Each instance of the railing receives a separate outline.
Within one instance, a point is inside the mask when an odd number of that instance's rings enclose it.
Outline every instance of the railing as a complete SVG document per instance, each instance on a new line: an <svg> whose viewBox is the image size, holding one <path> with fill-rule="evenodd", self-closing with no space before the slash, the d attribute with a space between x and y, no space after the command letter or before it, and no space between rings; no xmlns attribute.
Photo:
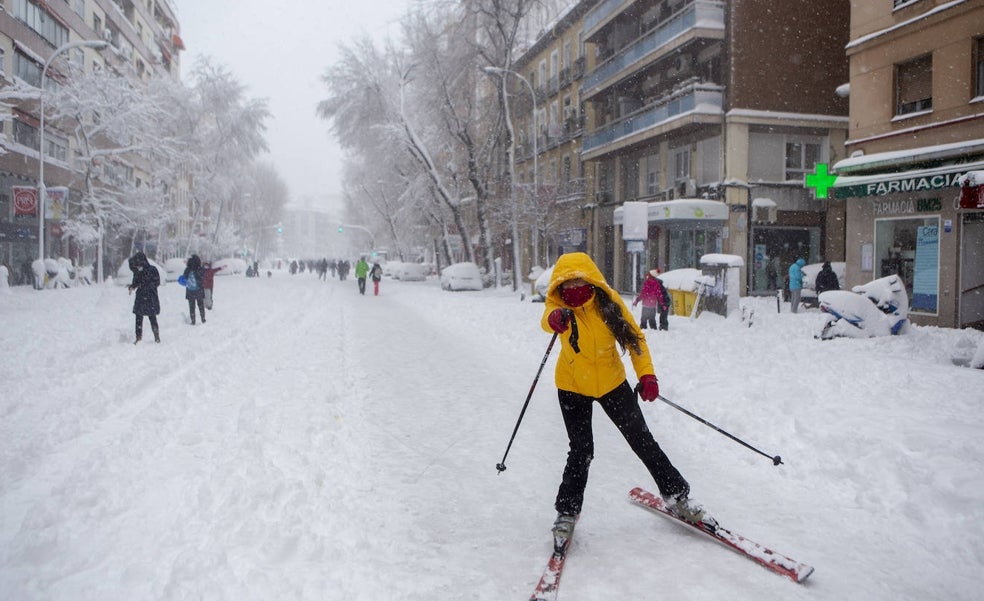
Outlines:
<svg viewBox="0 0 984 601"><path fill-rule="evenodd" d="M626 0L605 0L588 12L584 19L583 31L589 31L613 14L626 3Z"/></svg>
<svg viewBox="0 0 984 601"><path fill-rule="evenodd" d="M698 1L684 8L674 16L640 38L585 76L582 83L582 95L660 48L679 35L700 25L705 27L709 24L724 26L724 3L718 2Z"/></svg>
<svg viewBox="0 0 984 601"><path fill-rule="evenodd" d="M584 137L582 152L586 152L624 137L654 126L673 118L694 110L699 106L723 107L723 94L720 87L706 84L697 84L676 94L633 113L624 118L598 129Z"/></svg>

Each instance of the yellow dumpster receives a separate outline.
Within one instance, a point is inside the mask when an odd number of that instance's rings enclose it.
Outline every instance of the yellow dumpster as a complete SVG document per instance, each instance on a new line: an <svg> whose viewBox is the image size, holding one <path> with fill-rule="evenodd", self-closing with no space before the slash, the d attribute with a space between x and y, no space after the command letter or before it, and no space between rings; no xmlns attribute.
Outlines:
<svg viewBox="0 0 984 601"><path fill-rule="evenodd" d="M696 299L697 293L693 291L688 291L676 289L669 289L672 300L673 315L688 317L690 316Z"/></svg>

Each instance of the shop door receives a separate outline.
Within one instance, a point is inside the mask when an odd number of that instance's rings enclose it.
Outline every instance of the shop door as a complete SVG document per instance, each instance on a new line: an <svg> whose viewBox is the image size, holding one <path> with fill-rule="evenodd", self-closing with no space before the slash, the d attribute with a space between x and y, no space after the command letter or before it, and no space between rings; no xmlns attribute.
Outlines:
<svg viewBox="0 0 984 601"><path fill-rule="evenodd" d="M973 327L979 329L984 329L984 259L981 255L980 249L984 248L984 214L965 215L962 229L960 282L959 327Z"/></svg>

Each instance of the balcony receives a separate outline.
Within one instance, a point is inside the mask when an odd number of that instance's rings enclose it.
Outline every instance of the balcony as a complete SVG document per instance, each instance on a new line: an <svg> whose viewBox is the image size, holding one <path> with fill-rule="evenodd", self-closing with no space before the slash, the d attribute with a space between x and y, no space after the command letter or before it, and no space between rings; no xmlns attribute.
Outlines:
<svg viewBox="0 0 984 601"><path fill-rule="evenodd" d="M634 0L605 0L600 3L587 14L584 19L583 30L584 34L589 34L601 24L616 14L622 12L626 5L632 4Z"/></svg>
<svg viewBox="0 0 984 601"><path fill-rule="evenodd" d="M700 27L705 28L724 29L724 4L720 2L698 1L684 8L659 26L651 30L585 76L583 80L581 96L585 98L607 81L655 54L672 40L689 31Z"/></svg>
<svg viewBox="0 0 984 601"><path fill-rule="evenodd" d="M584 136L582 153L586 153L620 139L657 126L688 113L719 114L723 106L723 90L718 86L707 84L695 84L656 101L625 117L598 129Z"/></svg>

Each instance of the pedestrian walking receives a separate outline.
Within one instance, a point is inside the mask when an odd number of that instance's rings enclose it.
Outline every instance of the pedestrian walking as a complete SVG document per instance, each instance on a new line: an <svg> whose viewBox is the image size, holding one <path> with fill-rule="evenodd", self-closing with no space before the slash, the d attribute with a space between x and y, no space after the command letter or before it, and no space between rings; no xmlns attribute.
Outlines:
<svg viewBox="0 0 984 601"><path fill-rule="evenodd" d="M823 292L830 290L840 290L838 277L833 270L830 262L824 262L820 271L815 279L814 287L818 297Z"/></svg>
<svg viewBox="0 0 984 601"><path fill-rule="evenodd" d="M803 280L803 276L802 267L806 264L805 259L799 258L789 267L788 274L791 308L791 313L798 313L798 306L800 302Z"/></svg>
<svg viewBox="0 0 984 601"><path fill-rule="evenodd" d="M214 269L209 261L204 264L204 276L203 280L205 309L211 311L213 307L213 299L214 277L217 272L223 269L223 265Z"/></svg>
<svg viewBox="0 0 984 601"><path fill-rule="evenodd" d="M366 280L369 270L369 265L364 257L360 257L355 266L355 273L357 280L360 294L365 295Z"/></svg>
<svg viewBox="0 0 984 601"><path fill-rule="evenodd" d="M157 289L160 285L160 275L156 267L152 266L143 252L137 252L128 262L130 269L133 273L133 278L128 288L130 294L136 293L132 312L135 316L135 344L142 340L143 318L147 316L156 342L160 343L159 325L156 317L160 312L160 303Z"/></svg>
<svg viewBox="0 0 984 601"><path fill-rule="evenodd" d="M633 308L641 301L643 306L641 315L640 328L645 329L650 326L652 329L667 330L668 326L669 294L659 277L660 269L653 269L646 273L641 291L633 302ZM660 317L658 327L655 319L658 310Z"/></svg>
<svg viewBox="0 0 984 601"><path fill-rule="evenodd" d="M378 262L374 262L370 271L370 278L372 279L374 286L374 295L377 296L379 295L379 285L382 278L383 271L381 267Z"/></svg>
<svg viewBox="0 0 984 601"><path fill-rule="evenodd" d="M196 319L195 306L198 306L201 316L201 321L204 325L205 319L204 287L205 271L200 258L196 255L192 255L188 260L183 274L185 289L186 287L185 296L189 306L191 326L196 324Z"/></svg>
<svg viewBox="0 0 984 601"><path fill-rule="evenodd" d="M582 506L590 463L593 457L592 411L595 401L600 405L653 477L668 508L681 518L694 523L711 520L700 504L689 496L690 486L657 443L647 425L634 391L627 381L622 356L627 351L639 382L640 395L644 401L654 401L659 395L659 387L646 340L618 293L611 288L596 265L586 253L575 252L562 255L557 261L548 287L541 327L546 331L560 334L561 349L555 373L560 408L569 439L567 462L555 500L555 508L558 513L554 526L555 536L570 537Z"/></svg>

